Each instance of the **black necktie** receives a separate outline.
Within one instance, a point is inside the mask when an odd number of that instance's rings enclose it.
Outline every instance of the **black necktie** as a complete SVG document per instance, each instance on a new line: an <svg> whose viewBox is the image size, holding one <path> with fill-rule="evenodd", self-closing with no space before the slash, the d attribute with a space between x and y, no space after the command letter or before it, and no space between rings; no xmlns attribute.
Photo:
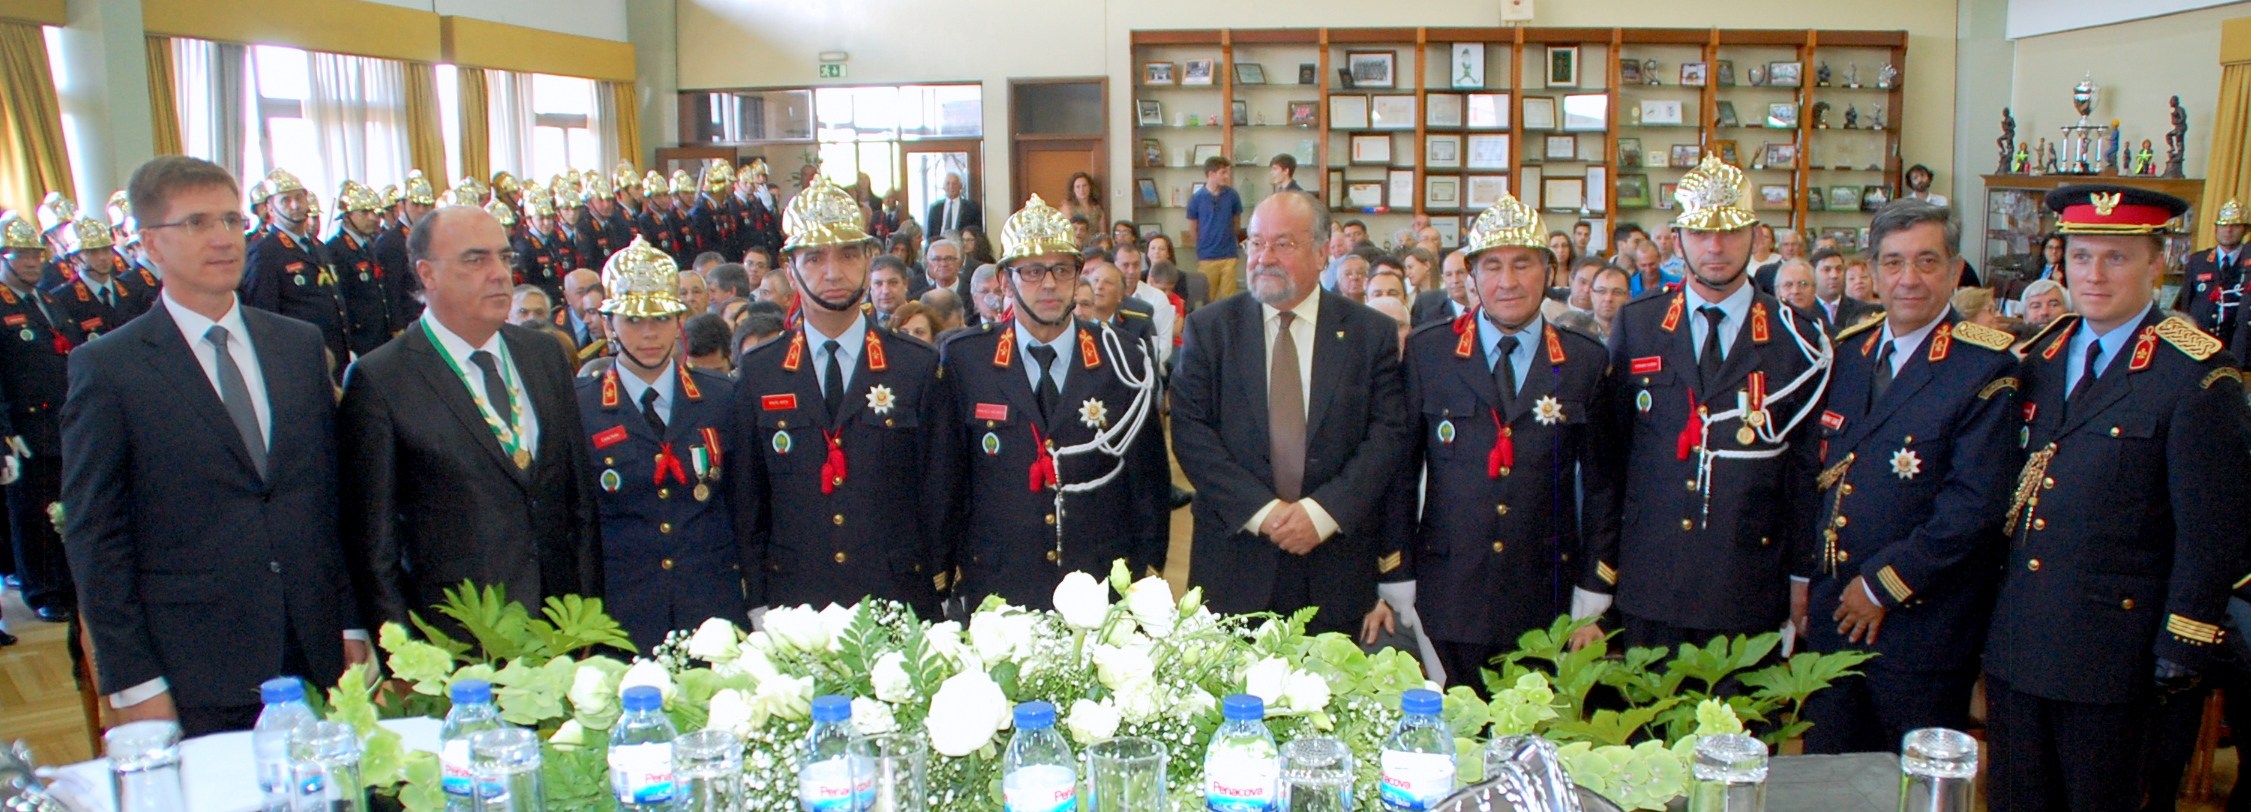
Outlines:
<svg viewBox="0 0 2251 812"><path fill-rule="evenodd" d="M111 287L106 286L99 289L98 297L106 307L114 308L116 305L113 292Z"/></svg>
<svg viewBox="0 0 2251 812"><path fill-rule="evenodd" d="M1713 386L1719 376L1720 368L1723 362L1719 327L1725 313L1719 307L1706 305L1697 311L1706 319L1706 333L1698 360L1700 375L1706 387Z"/></svg>
<svg viewBox="0 0 2251 812"><path fill-rule="evenodd" d="M827 355L826 376L823 385L823 395L825 406L832 421L838 413L843 400L843 373L839 356L840 343L832 339L824 342L823 348Z"/></svg>
<svg viewBox="0 0 2251 812"><path fill-rule="evenodd" d="M1042 414L1043 423L1054 412L1060 399L1060 395L1052 376L1052 364L1058 354L1052 346L1034 345L1027 348L1027 352L1039 366L1039 381L1036 391L1037 402Z"/></svg>
<svg viewBox="0 0 2251 812"><path fill-rule="evenodd" d="M1882 344L1876 356L1871 398L1871 405L1876 400L1881 398L1894 379L1894 366L1891 361L1895 347L1895 341L1886 339Z"/></svg>
<svg viewBox="0 0 2251 812"><path fill-rule="evenodd" d="M2096 341L2089 344L2086 355L2085 364L2081 375L2077 383L2067 395L2067 398L2074 396L2087 389L2098 378L2101 368L2100 363L2103 347L2100 342Z"/></svg>
<svg viewBox="0 0 2251 812"><path fill-rule="evenodd" d="M1516 336L1504 336L1498 341L1497 358L1493 368L1493 375L1500 394L1498 402L1501 412L1505 415L1511 411L1517 387L1513 363L1513 355L1520 343Z"/></svg>
<svg viewBox="0 0 2251 812"><path fill-rule="evenodd" d="M654 384L645 389L639 399L642 415L657 437L661 439L666 435L666 425L657 408L657 402L659 394Z"/></svg>
<svg viewBox="0 0 2251 812"><path fill-rule="evenodd" d="M477 349L470 354L470 359L482 372L484 388L487 402L502 421L511 428L515 427L512 399L492 353Z"/></svg>

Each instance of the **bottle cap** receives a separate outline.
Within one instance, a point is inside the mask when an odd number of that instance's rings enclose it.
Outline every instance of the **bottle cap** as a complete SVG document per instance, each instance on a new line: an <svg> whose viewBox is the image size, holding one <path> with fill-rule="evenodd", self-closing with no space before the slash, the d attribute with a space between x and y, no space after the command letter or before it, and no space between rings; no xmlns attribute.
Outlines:
<svg viewBox="0 0 2251 812"><path fill-rule="evenodd" d="M1258 696L1250 694L1232 694L1225 697L1222 702L1223 718L1230 721L1255 721L1262 720L1264 715L1264 700Z"/></svg>
<svg viewBox="0 0 2251 812"><path fill-rule="evenodd" d="M654 686L641 685L629 687L623 690L621 697L624 710L632 711L660 709L662 705L662 692Z"/></svg>
<svg viewBox="0 0 2251 812"><path fill-rule="evenodd" d="M490 683L483 680L464 679L454 682L450 687L450 696L453 704L478 704L492 702L492 692Z"/></svg>
<svg viewBox="0 0 2251 812"><path fill-rule="evenodd" d="M294 701L303 701L304 689L301 679L293 676L282 676L269 679L260 685L261 695L263 704L271 704Z"/></svg>
<svg viewBox="0 0 2251 812"><path fill-rule="evenodd" d="M811 705L811 714L814 722L836 722L849 720L851 716L851 700L848 696L837 694L830 694L813 698Z"/></svg>
<svg viewBox="0 0 2251 812"><path fill-rule="evenodd" d="M1030 701L1017 704L1014 710L1014 721L1017 727L1028 730L1051 728L1055 720L1055 708L1051 703L1044 701Z"/></svg>
<svg viewBox="0 0 2251 812"><path fill-rule="evenodd" d="M1442 711L1443 697L1437 692L1425 689L1416 689L1403 692L1401 708L1404 713L1412 715L1419 714L1435 715Z"/></svg>

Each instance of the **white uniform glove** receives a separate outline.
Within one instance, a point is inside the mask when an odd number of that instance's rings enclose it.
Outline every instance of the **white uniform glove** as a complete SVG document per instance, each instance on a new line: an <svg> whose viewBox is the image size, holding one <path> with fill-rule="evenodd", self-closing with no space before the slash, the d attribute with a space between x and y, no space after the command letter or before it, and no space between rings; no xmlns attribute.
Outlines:
<svg viewBox="0 0 2251 812"><path fill-rule="evenodd" d="M754 631L763 631L763 622L764 618L771 607L765 606L753 607L749 612L749 621Z"/></svg>
<svg viewBox="0 0 2251 812"><path fill-rule="evenodd" d="M14 456L27 460L33 456L31 451L20 435L11 435L6 438L6 447L14 452Z"/></svg>
<svg viewBox="0 0 2251 812"><path fill-rule="evenodd" d="M0 485L12 485L20 479L21 471L21 464L19 458L13 455L9 455L0 460Z"/></svg>
<svg viewBox="0 0 2251 812"><path fill-rule="evenodd" d="M1379 583L1377 587L1378 597L1391 607L1400 625L1412 627L1420 659L1428 679L1445 684L1446 675L1427 633L1420 620L1416 607L1417 581L1403 581L1388 583Z"/></svg>

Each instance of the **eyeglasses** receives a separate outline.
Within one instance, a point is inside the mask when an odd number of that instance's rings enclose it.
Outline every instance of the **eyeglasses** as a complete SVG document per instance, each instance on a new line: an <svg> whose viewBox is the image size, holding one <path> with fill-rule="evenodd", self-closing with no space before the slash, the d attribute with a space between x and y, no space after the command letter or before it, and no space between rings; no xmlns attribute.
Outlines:
<svg viewBox="0 0 2251 812"><path fill-rule="evenodd" d="M1293 238L1286 238L1270 241L1259 238L1253 238L1245 242L1250 252L1256 253L1279 252L1294 252L1300 247L1301 243Z"/></svg>
<svg viewBox="0 0 2251 812"><path fill-rule="evenodd" d="M1060 282L1069 280L1076 276L1077 269L1067 264L1047 266L1026 264L1013 266L1011 270L1018 280L1025 283L1036 283L1045 277Z"/></svg>
<svg viewBox="0 0 2251 812"><path fill-rule="evenodd" d="M184 229L190 236L201 236L207 234L215 227L223 227L230 233L242 233L247 231L248 218L239 212L228 212L214 217L208 214L198 213L178 221L144 225L140 227L142 231L176 227Z"/></svg>
<svg viewBox="0 0 2251 812"><path fill-rule="evenodd" d="M1907 268L1911 264L1916 271L1927 274L1936 272L1946 265L1946 259L1932 255L1923 255L1914 258L1911 262L1908 258L1897 256L1886 256L1878 259L1878 266L1882 271L1895 273Z"/></svg>

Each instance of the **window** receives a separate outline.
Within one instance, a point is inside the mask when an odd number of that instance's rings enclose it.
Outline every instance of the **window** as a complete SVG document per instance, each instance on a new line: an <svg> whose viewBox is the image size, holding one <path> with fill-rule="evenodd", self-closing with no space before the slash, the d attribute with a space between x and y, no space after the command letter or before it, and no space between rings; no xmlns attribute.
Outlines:
<svg viewBox="0 0 2251 812"><path fill-rule="evenodd" d="M550 177L570 169L602 170L597 133L596 81L586 79L533 73L531 106L534 114L531 136L530 167L534 177Z"/></svg>
<svg viewBox="0 0 2251 812"><path fill-rule="evenodd" d="M306 51L280 46L259 45L250 47L253 86L251 95L252 133L256 140L249 154L246 176L257 178L276 168L289 170L316 191L330 187L316 170L322 163L316 134L307 116L306 103L311 94L310 67Z"/></svg>

